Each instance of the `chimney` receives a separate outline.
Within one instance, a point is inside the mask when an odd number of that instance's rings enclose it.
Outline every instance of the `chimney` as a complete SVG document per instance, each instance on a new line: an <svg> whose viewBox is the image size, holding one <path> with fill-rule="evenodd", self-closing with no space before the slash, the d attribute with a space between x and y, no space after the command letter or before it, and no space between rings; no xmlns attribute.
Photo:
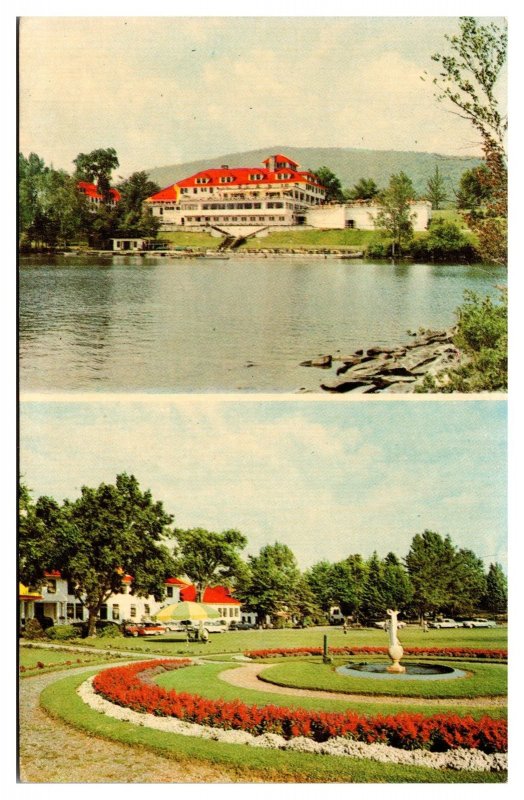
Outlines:
<svg viewBox="0 0 524 800"><path fill-rule="evenodd" d="M221 169L229 169L229 165L225 164L222 164L221 167Z"/></svg>

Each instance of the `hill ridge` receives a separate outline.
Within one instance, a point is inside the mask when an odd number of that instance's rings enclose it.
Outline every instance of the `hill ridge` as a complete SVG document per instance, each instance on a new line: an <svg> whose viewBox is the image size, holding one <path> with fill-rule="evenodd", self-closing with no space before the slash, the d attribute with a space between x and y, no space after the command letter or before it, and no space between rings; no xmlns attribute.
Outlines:
<svg viewBox="0 0 524 800"><path fill-rule="evenodd" d="M402 170L411 178L418 194L424 193L428 178L432 175L437 163L451 199L458 186L462 173L481 163L482 159L478 157L466 157L427 152L384 150L374 150L362 148L324 147L296 147L289 145L277 145L267 147L229 153L177 164L153 167L146 170L150 178L163 188L197 172L227 164L231 167L252 166L261 165L262 160L272 153L283 153L298 162L301 168L314 170L327 165L339 178L344 188L350 188L361 178L372 178L380 188L386 186L391 175Z"/></svg>

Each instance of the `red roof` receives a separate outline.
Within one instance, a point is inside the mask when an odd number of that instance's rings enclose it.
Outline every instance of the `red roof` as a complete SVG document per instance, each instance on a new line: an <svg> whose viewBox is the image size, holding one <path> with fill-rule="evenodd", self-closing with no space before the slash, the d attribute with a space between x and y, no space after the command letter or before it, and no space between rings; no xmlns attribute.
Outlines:
<svg viewBox="0 0 524 800"><path fill-rule="evenodd" d="M182 581L181 579L173 577L170 577L166 579L165 583L169 585L174 585L182 587L187 587L191 585L186 581Z"/></svg>
<svg viewBox="0 0 524 800"><path fill-rule="evenodd" d="M178 192L177 185L173 184L161 190L152 196L146 199L149 201L176 201L178 198Z"/></svg>
<svg viewBox="0 0 524 800"><path fill-rule="evenodd" d="M44 573L44 577L49 578L61 578L61 574L60 571L54 570L52 571L45 571Z"/></svg>
<svg viewBox="0 0 524 800"><path fill-rule="evenodd" d="M98 199L102 200L103 198L102 194L98 190L95 184L84 181L78 181L77 186L86 196L94 199ZM120 201L121 197L120 192L115 188L111 188L109 192L113 200L117 202Z"/></svg>
<svg viewBox="0 0 524 800"><path fill-rule="evenodd" d="M267 158L263 163L267 164L272 159L289 163L289 167L282 166L275 170L269 170L266 166L243 167L231 168L227 167L213 168L201 171L161 190L147 199L150 202L178 200L178 188L205 187L231 188L245 186L254 187L261 184L279 184L286 181L292 181L296 183L312 183L323 188L314 174L308 171L300 171L296 169L298 165L286 156L278 155ZM224 177L230 180L224 181Z"/></svg>
<svg viewBox="0 0 524 800"><path fill-rule="evenodd" d="M216 586L214 587L207 587L204 592L202 602L210 604L224 604L240 606L242 604L230 594L230 588L223 586ZM180 591L181 600L189 602L194 602L196 598L196 588L194 585L190 585Z"/></svg>
<svg viewBox="0 0 524 800"><path fill-rule="evenodd" d="M298 163L294 161L288 157L282 154L276 154L269 157L261 163L267 164L272 158L277 162L285 162L289 164L293 167L298 167Z"/></svg>

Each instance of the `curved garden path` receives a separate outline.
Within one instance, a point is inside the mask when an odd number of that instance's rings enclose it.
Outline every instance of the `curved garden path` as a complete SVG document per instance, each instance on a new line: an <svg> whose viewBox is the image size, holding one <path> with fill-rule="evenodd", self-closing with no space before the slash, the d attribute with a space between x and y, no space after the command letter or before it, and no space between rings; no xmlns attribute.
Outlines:
<svg viewBox="0 0 524 800"><path fill-rule="evenodd" d="M19 701L19 770L21 783L203 783L264 782L264 778L253 771L240 772L201 761L184 760L180 763L147 750L88 735L50 716L40 707L39 699L41 691L50 684L67 676L87 671L85 666L21 679ZM101 669L114 665L102 665Z"/></svg>
<svg viewBox="0 0 524 800"><path fill-rule="evenodd" d="M220 672L218 677L226 683L240 688L257 690L271 693L310 697L342 699L351 702L365 702L371 700L375 703L384 703L405 702L409 700L409 705L450 705L450 699L413 697L408 698L404 696L368 695L331 692L280 686L264 680L258 677L262 671L270 667L266 664L255 663ZM456 703L461 706L468 707L492 707L503 706L507 703L505 696L495 697L457 698Z"/></svg>

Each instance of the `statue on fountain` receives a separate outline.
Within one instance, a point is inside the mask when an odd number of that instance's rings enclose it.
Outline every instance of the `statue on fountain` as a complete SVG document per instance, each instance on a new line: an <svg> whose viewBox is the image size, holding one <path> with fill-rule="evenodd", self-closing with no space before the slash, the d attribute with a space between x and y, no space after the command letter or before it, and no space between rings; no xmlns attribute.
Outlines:
<svg viewBox="0 0 524 800"><path fill-rule="evenodd" d="M389 636L389 643L388 652L392 662L392 664L387 667L387 672L398 674L406 672L406 668L399 663L404 651L399 641L397 632L398 628L398 610L387 609L387 614L391 617L386 626Z"/></svg>

